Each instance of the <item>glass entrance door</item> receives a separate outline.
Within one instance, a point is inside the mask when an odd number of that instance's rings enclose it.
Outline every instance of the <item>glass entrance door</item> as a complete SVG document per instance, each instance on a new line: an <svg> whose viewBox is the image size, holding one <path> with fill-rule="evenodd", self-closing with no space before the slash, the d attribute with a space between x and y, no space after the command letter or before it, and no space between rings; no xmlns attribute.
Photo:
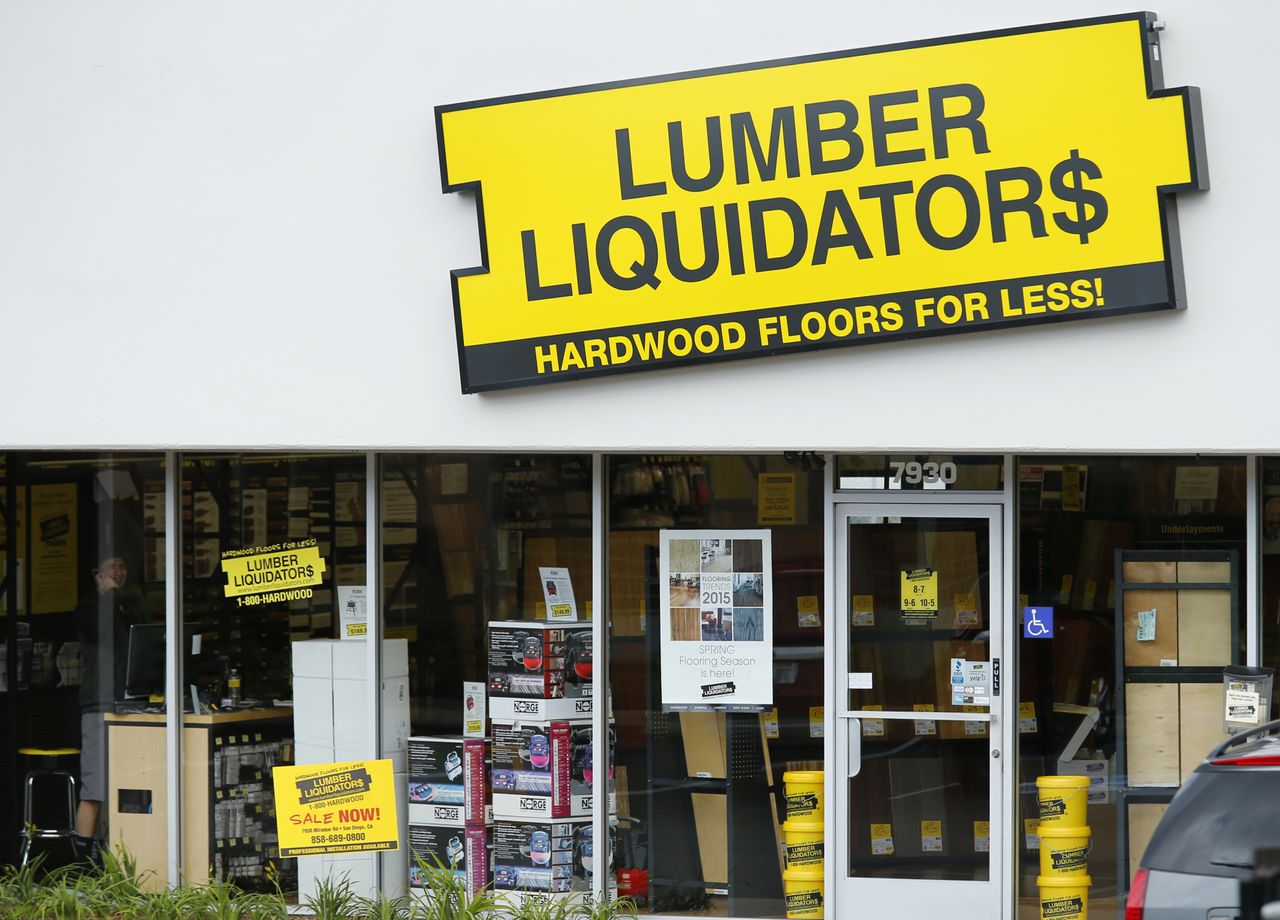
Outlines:
<svg viewBox="0 0 1280 920"><path fill-rule="evenodd" d="M1000 917L1003 846L1001 811L1002 737L1009 696L1001 685L1003 599L1001 510L999 506L871 503L838 505L836 515L837 623L837 731L836 873L840 915L865 907L868 916L893 916L898 920Z"/></svg>

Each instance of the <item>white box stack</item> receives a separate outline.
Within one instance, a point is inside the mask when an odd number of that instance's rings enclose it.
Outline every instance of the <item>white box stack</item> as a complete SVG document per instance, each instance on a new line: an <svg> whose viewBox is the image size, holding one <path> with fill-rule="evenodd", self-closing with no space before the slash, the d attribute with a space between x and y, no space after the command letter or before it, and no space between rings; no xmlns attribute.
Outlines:
<svg viewBox="0 0 1280 920"><path fill-rule="evenodd" d="M292 643L295 756L298 765L368 760L367 646L365 640L311 640ZM347 879L358 894L371 896L378 891L376 866L381 863L382 884L380 890L392 898L405 894L408 862L406 849L407 803L406 746L409 729L408 652L406 639L383 640L381 669L382 717L379 759L392 760L397 790L400 850L380 853L331 854L299 857L299 899L313 895L317 881Z"/></svg>

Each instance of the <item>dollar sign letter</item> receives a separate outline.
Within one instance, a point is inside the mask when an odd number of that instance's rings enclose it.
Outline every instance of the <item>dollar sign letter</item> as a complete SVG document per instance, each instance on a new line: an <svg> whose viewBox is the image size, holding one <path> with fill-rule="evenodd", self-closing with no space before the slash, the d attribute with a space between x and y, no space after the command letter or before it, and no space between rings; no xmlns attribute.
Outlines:
<svg viewBox="0 0 1280 920"><path fill-rule="evenodd" d="M1106 221L1108 214L1107 200L1100 192L1084 187L1084 178L1096 180L1101 178L1102 174L1096 163L1080 156L1078 150L1072 149L1069 157L1058 164L1051 173L1051 191L1063 202L1076 204L1074 218L1067 211L1053 213L1053 218L1057 226L1066 233L1078 235L1082 244L1088 243L1089 234L1099 229ZM1086 208L1092 208L1091 216L1086 217Z"/></svg>

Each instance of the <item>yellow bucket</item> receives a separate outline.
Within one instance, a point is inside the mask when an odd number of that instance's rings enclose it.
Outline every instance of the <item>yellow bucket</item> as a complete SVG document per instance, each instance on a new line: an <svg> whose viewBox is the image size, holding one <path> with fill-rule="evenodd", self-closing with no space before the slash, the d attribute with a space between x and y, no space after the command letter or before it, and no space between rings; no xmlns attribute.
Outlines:
<svg viewBox="0 0 1280 920"><path fill-rule="evenodd" d="M1088 896L1091 883L1090 877L1088 875L1063 878L1040 876L1037 880L1040 889L1041 915L1042 920L1087 920Z"/></svg>
<svg viewBox="0 0 1280 920"><path fill-rule="evenodd" d="M1040 876L1045 877L1078 877L1087 875L1091 832L1090 827L1074 828L1056 826L1039 827L1040 847Z"/></svg>
<svg viewBox="0 0 1280 920"><path fill-rule="evenodd" d="M820 771L790 771L783 774L786 814L788 819L800 819L822 823L824 819L824 773Z"/></svg>
<svg viewBox="0 0 1280 920"><path fill-rule="evenodd" d="M787 867L815 866L822 867L824 857L824 826L822 822L790 819L783 823L782 830Z"/></svg>
<svg viewBox="0 0 1280 920"><path fill-rule="evenodd" d="M788 868L783 872L786 918L807 918L811 920L823 917L824 876L821 868Z"/></svg>
<svg viewBox="0 0 1280 920"><path fill-rule="evenodd" d="M1040 827L1051 826L1081 828L1086 826L1087 799L1090 779L1083 776L1040 776L1036 781L1038 791Z"/></svg>

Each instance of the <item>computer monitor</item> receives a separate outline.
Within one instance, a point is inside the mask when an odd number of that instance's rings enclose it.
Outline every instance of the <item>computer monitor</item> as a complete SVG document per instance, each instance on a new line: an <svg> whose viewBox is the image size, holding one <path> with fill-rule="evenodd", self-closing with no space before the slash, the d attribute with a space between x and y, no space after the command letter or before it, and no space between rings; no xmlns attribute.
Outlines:
<svg viewBox="0 0 1280 920"><path fill-rule="evenodd" d="M166 645L165 626L161 624L135 624L130 627L125 692L125 699L148 698L152 696L163 696L165 689L166 659Z"/></svg>

